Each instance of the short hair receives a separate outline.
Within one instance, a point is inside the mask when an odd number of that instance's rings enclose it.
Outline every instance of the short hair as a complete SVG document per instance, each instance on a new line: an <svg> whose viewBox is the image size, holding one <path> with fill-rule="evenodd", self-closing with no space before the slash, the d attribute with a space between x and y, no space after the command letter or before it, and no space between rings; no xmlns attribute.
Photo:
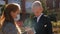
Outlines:
<svg viewBox="0 0 60 34"><path fill-rule="evenodd" d="M36 1L32 3L32 7L35 6L33 7L40 6L42 7L42 3L40 1Z"/></svg>

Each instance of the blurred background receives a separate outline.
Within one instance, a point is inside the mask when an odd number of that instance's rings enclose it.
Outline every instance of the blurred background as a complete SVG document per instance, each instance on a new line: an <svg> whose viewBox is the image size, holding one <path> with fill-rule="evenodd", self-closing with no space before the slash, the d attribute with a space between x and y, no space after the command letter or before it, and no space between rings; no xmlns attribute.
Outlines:
<svg viewBox="0 0 60 34"><path fill-rule="evenodd" d="M51 20L52 26L53 26L52 29L54 30L52 30L54 34L60 34L60 0L38 0L41 1L42 4L44 9L43 13L48 16ZM26 19L32 15L33 15L31 8L32 2L37 1L35 0L0 0L0 18L2 14L2 13L4 10L5 5L11 3L17 3L21 5L21 10L22 8L21 13L20 16L21 14L21 19L20 20L24 21Z"/></svg>

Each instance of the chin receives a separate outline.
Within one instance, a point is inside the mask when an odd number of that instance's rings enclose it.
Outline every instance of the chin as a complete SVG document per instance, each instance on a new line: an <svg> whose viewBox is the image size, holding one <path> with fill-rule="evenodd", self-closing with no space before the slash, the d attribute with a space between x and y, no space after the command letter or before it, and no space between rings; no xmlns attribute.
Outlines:
<svg viewBox="0 0 60 34"><path fill-rule="evenodd" d="M41 14L35 14L35 16L39 16Z"/></svg>

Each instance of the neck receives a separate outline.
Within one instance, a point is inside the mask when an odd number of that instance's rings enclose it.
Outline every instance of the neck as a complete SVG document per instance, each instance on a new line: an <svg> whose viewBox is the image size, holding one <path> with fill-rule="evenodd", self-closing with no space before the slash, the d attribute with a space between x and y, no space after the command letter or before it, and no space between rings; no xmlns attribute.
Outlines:
<svg viewBox="0 0 60 34"><path fill-rule="evenodd" d="M36 17L39 17L41 14L42 13L38 14L37 13Z"/></svg>

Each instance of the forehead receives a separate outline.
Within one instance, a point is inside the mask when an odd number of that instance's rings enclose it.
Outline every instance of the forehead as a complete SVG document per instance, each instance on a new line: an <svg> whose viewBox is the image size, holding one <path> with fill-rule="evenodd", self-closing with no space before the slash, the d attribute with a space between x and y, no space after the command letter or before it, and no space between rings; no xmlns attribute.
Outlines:
<svg viewBox="0 0 60 34"><path fill-rule="evenodd" d="M37 5L33 6L32 8L37 9L37 8L41 8L41 6L35 6Z"/></svg>

